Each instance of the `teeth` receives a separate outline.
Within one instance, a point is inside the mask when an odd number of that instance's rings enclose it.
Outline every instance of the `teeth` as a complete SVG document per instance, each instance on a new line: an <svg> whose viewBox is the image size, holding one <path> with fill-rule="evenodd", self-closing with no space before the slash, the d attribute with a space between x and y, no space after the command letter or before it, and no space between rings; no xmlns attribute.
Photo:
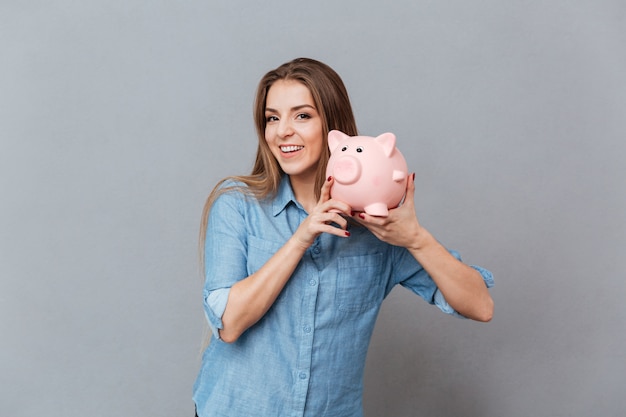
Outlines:
<svg viewBox="0 0 626 417"><path fill-rule="evenodd" d="M280 148L282 152L286 152L284 153L290 152L294 152L304 148L302 147L304 146L281 146Z"/></svg>

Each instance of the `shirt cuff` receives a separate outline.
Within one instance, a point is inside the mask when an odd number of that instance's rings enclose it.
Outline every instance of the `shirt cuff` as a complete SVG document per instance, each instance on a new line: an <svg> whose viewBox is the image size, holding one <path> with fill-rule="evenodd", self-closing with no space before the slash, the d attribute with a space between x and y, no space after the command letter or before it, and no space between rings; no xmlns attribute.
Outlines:
<svg viewBox="0 0 626 417"><path fill-rule="evenodd" d="M443 312L460 318L466 318L451 307L445 299L445 298L438 288L435 292L433 299L433 303ZM487 288L490 288L494 286L494 281L493 274L488 270L479 266L473 265L469 265L480 273ZM460 255L454 251L450 251L457 259L461 260Z"/></svg>
<svg viewBox="0 0 626 417"><path fill-rule="evenodd" d="M450 315L460 318L466 318L466 317L457 312L454 308L450 306L439 289L438 288L435 292L433 299L433 303L443 312Z"/></svg>
<svg viewBox="0 0 626 417"><path fill-rule="evenodd" d="M481 275L488 289L493 287L495 283L493 275L490 271L486 269L476 265L470 265L470 266L478 271Z"/></svg>
<svg viewBox="0 0 626 417"><path fill-rule="evenodd" d="M230 288L221 288L211 291L205 291L204 297L205 309L205 314L213 335L219 340L219 330L223 328L222 317L225 310L230 290Z"/></svg>

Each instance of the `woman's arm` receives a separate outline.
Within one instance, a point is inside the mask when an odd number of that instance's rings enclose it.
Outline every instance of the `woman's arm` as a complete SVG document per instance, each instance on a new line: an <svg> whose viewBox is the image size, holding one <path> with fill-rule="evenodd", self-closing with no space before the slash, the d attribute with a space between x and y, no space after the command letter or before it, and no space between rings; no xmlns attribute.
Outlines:
<svg viewBox="0 0 626 417"><path fill-rule="evenodd" d="M494 307L493 301L481 275L477 270L459 261L427 231L422 228L413 246L407 247L409 251L428 273L432 278L448 303L459 313L464 316L478 321L487 322L492 319Z"/></svg>
<svg viewBox="0 0 626 417"><path fill-rule="evenodd" d="M321 195L317 205L309 215L300 225L292 237L256 272L233 285L230 290L225 310L222 317L223 328L219 331L220 339L228 343L236 341L242 333L257 322L270 308L290 278L305 252L313 243L316 237L322 233L328 233L343 237L350 236L346 231L347 221L339 213L350 214L350 208L347 204L334 200L330 200L330 188L333 182L330 178L322 188ZM341 228L334 227L331 223L337 223Z"/></svg>
<svg viewBox="0 0 626 417"><path fill-rule="evenodd" d="M400 207L389 211L389 217L378 217L370 216L364 213L358 213L358 220L380 239L393 245L405 247L421 265L431 277L449 304L459 313L466 317L479 321L485 322L490 321L493 315L494 304L480 272L458 260L445 248L424 228L418 222L414 206L414 175L410 175L408 179L406 196L404 204Z"/></svg>
<svg viewBox="0 0 626 417"><path fill-rule="evenodd" d="M227 303L222 318L223 328L219 330L220 339L228 343L236 341L241 334L260 319L272 305L289 279L307 248L302 246L292 237L256 272L233 285L230 290Z"/></svg>

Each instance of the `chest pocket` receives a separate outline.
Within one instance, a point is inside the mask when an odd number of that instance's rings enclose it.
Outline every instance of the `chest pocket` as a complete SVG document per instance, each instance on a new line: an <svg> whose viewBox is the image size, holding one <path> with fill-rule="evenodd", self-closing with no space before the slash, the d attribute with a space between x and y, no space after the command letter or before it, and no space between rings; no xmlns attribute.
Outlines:
<svg viewBox="0 0 626 417"><path fill-rule="evenodd" d="M340 311L347 312L363 312L382 302L384 291L384 278L381 276L383 257L382 253L375 254L344 257L338 258L338 271L336 293L336 299L337 307Z"/></svg>
<svg viewBox="0 0 626 417"><path fill-rule="evenodd" d="M248 275L250 275L257 271L280 249L282 245L278 243L261 239L251 235L248 238L248 242L247 265Z"/></svg>

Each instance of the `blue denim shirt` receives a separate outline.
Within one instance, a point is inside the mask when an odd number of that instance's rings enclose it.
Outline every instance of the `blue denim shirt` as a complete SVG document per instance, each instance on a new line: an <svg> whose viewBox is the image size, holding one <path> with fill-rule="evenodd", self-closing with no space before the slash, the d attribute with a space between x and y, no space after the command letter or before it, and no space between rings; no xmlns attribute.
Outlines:
<svg viewBox="0 0 626 417"><path fill-rule="evenodd" d="M266 201L258 201L239 192L230 192L218 197L211 210L208 225L205 250L206 280L204 291L204 306L206 315L214 336L203 355L202 366L194 387L194 399L199 417L219 416L230 417L270 416L361 417L363 377L367 349L382 301L398 283L447 313L458 315L449 305L427 273L406 249L387 244L379 240L364 227L352 226L348 239L322 233L306 252L286 286L267 313L232 344L221 342L217 330L223 327L221 320L230 287L259 269L293 234L308 214L296 200L286 176L276 196ZM493 285L493 277L489 271L475 266L489 288Z"/></svg>

